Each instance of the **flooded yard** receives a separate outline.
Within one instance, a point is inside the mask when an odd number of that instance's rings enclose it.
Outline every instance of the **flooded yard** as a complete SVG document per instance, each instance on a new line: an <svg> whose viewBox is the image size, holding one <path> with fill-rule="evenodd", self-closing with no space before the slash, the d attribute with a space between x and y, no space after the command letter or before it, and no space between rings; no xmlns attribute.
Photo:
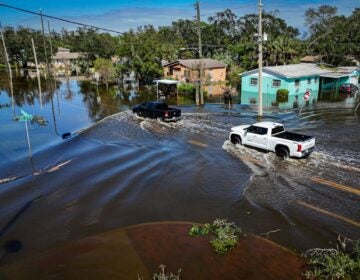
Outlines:
<svg viewBox="0 0 360 280"><path fill-rule="evenodd" d="M307 159L282 161L273 154L231 144L228 140L228 134L232 126L257 122L256 110L235 103L231 108L222 104L207 103L203 109L193 105L181 106L183 119L176 123L166 123L138 117L131 112L131 105L155 98L155 93L149 89L141 92L115 89L107 93L86 82L59 80L45 89L41 108L36 90L15 88L15 107L11 106L11 97L5 89L1 91L0 104L10 104L0 109L0 237L1 245L8 240L20 240L23 246L19 252L1 258L1 265L10 266L54 248L63 248L79 240L126 227L147 223L172 222L206 223L218 218L226 218L235 222L245 231L264 237L298 252L314 247L327 247L340 235L357 240L360 235L360 115L342 101L335 103L320 102L306 109L299 116L298 109L266 111L263 120L283 123L287 129L316 136L316 151ZM29 159L24 123L12 120L21 110L42 117L47 123L34 123L28 126L33 153L32 165ZM71 133L71 138L63 139L63 133ZM165 265L166 259L157 258Z"/></svg>

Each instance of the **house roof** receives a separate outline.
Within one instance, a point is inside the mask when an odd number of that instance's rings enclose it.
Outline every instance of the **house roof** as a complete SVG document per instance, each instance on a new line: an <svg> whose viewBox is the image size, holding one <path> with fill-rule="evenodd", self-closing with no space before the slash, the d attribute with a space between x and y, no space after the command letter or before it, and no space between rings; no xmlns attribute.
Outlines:
<svg viewBox="0 0 360 280"><path fill-rule="evenodd" d="M198 69L201 61L203 69L226 68L224 67L228 66L226 64L216 60L204 58L205 59L190 59L178 60L164 65L164 67L172 66L178 64L180 64L188 68L193 69Z"/></svg>
<svg viewBox="0 0 360 280"><path fill-rule="evenodd" d="M303 57L299 60L301 61L299 62L310 63L320 62L322 57L321 55L314 55L316 56L310 55L308 55Z"/></svg>
<svg viewBox="0 0 360 280"><path fill-rule="evenodd" d="M163 67L168 64L170 63L166 60L162 59L161 62L161 66Z"/></svg>
<svg viewBox="0 0 360 280"><path fill-rule="evenodd" d="M339 67L337 68L337 72L342 73L350 74L355 71L358 70L359 70L359 68L355 66L346 66L344 67Z"/></svg>
<svg viewBox="0 0 360 280"><path fill-rule="evenodd" d="M334 71L326 69L321 68L314 64L305 63L301 63L299 64L294 64L277 66L265 67L264 66L263 71L270 74L275 75L281 76L287 78L295 78L320 75L332 72ZM239 74L242 76L253 74L258 72L258 68L253 70L249 71Z"/></svg>
<svg viewBox="0 0 360 280"><path fill-rule="evenodd" d="M328 78L332 78L337 79L342 77L346 77L350 75L349 74L336 72L328 72L330 73L321 74L320 77Z"/></svg>
<svg viewBox="0 0 360 280"><path fill-rule="evenodd" d="M169 85L172 84L176 84L180 82L175 80L162 79L160 80L155 80L154 82L157 84L165 84Z"/></svg>
<svg viewBox="0 0 360 280"><path fill-rule="evenodd" d="M58 52L70 52L70 49L61 47L58 47Z"/></svg>
<svg viewBox="0 0 360 280"><path fill-rule="evenodd" d="M76 52L71 53L69 52L57 52L52 58L53 60L60 59L68 60L73 59L77 59L82 56L82 53Z"/></svg>

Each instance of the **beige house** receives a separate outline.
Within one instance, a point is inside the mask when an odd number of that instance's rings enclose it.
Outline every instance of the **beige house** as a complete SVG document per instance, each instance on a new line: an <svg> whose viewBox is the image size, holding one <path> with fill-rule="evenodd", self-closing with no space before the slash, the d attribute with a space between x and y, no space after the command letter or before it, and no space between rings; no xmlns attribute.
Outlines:
<svg viewBox="0 0 360 280"><path fill-rule="evenodd" d="M226 69L227 65L219 61L211 59L185 59L183 60L179 60L163 65L164 73L164 78L170 78L186 82L194 82L199 80L199 74L200 66L202 66L203 72L204 82L206 83L225 82L226 78Z"/></svg>
<svg viewBox="0 0 360 280"><path fill-rule="evenodd" d="M70 49L59 47L57 52L56 54L52 56L52 65L55 71L55 75L71 75L72 70L78 71L77 67L76 62L83 57L83 54L79 52L70 52Z"/></svg>

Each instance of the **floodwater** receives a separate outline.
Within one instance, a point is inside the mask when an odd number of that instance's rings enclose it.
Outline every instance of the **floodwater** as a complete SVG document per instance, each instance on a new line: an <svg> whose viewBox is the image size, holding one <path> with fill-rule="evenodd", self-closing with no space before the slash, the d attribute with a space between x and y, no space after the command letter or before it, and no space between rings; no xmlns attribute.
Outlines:
<svg viewBox="0 0 360 280"><path fill-rule="evenodd" d="M278 111L266 111L263 120L281 122L290 130L316 136L317 150L307 159L282 161L272 153L266 153L245 147L232 145L227 139L231 126L257 122L256 112L251 108L236 104L231 107L208 103L203 109L192 106L181 106L183 119L176 123L165 123L137 117L130 110L132 104L155 97L152 91L138 93L114 90L107 94L88 83L59 81L44 91L42 110L39 105L39 96L35 89L15 90L16 105L14 109L10 106L0 109L1 142L0 147L0 244L10 240L19 240L22 244L21 251L3 256L0 265L12 264L30 256L94 235L125 227L154 222L210 222L217 218L226 218L235 222L245 231L265 237L295 251L301 251L314 247L326 247L340 235L353 239L360 239L360 114L354 112L348 102L327 103L323 102L304 109L300 116L298 110ZM41 116L47 121L46 125L28 124L33 155L30 162L24 123L12 120L13 116L20 115L20 108L31 114ZM2 88L0 104L11 104L11 96ZM60 136L68 131L73 136L65 140Z"/></svg>

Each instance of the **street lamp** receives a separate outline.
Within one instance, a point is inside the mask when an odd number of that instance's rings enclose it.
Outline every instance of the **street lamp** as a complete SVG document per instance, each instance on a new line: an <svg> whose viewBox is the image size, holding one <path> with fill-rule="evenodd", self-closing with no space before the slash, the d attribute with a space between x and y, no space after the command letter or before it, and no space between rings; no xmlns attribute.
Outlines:
<svg viewBox="0 0 360 280"><path fill-rule="evenodd" d="M200 105L202 106L204 105L203 86L203 79L202 54L201 50L197 48L193 47L189 47L187 48L181 48L178 50L182 51L189 50L193 50L197 52L199 56L200 63L199 64L199 82L200 100ZM196 103L197 107L199 105L199 101L198 92L196 92Z"/></svg>

